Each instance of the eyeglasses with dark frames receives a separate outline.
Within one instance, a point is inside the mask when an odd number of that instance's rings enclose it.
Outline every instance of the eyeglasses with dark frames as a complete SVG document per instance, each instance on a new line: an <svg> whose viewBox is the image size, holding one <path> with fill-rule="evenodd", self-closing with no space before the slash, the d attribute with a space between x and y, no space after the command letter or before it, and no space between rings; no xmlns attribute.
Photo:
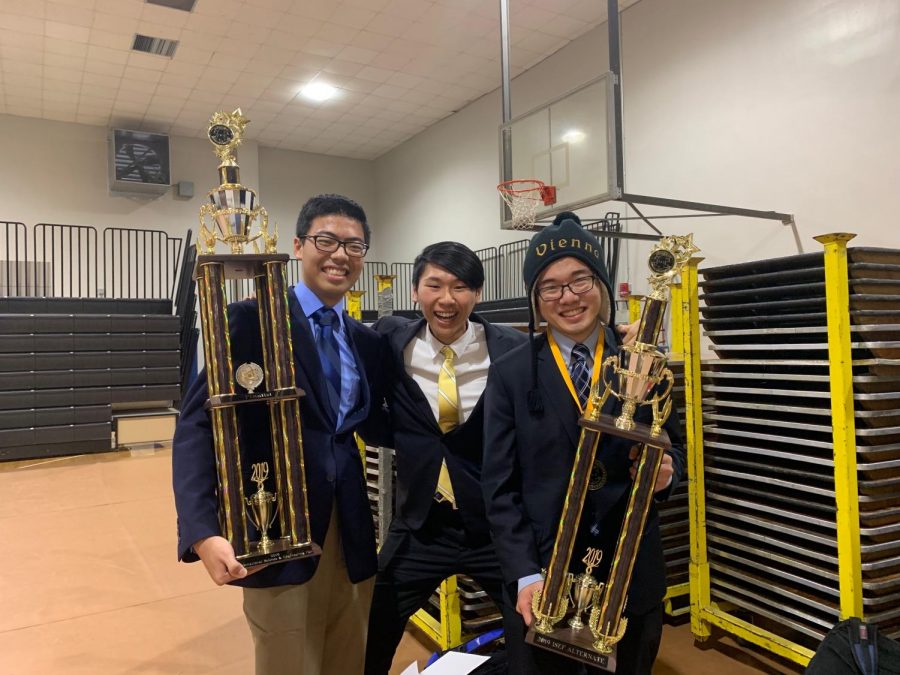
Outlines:
<svg viewBox="0 0 900 675"><path fill-rule="evenodd" d="M317 250L327 253L332 253L342 246L348 256L352 257L361 258L365 256L370 246L363 242L355 240L341 240L328 235L307 235L300 238L304 240L311 240Z"/></svg>
<svg viewBox="0 0 900 675"><path fill-rule="evenodd" d="M556 301L562 298L567 287L574 295L582 295L592 290L595 284L595 276L588 275L577 278L566 284L550 284L538 287L536 291L539 298L545 301Z"/></svg>

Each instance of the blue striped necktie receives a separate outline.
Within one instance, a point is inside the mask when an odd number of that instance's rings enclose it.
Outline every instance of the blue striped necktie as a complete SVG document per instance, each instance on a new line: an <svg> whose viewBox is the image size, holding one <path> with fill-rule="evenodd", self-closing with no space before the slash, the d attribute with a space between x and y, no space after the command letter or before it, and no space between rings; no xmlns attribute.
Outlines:
<svg viewBox="0 0 900 675"><path fill-rule="evenodd" d="M333 308L323 307L311 315L319 327L318 336L316 342L317 349L327 385L328 394L333 412L337 415L340 409L341 391L341 370L340 349L334 332L339 330L338 316Z"/></svg>
<svg viewBox="0 0 900 675"><path fill-rule="evenodd" d="M590 374L588 366L588 360L590 356L589 350L584 344L578 343L573 346L569 367L569 371L573 386L580 402L582 409L586 408L590 386Z"/></svg>

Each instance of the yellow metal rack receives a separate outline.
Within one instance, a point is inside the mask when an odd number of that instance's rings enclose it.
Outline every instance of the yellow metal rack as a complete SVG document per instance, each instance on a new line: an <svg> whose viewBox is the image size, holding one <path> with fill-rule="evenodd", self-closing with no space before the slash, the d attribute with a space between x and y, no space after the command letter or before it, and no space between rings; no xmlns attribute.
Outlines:
<svg viewBox="0 0 900 675"><path fill-rule="evenodd" d="M689 588L692 633L700 642L708 639L713 626L796 663L806 665L814 654L812 650L735 616L712 600L707 542L706 499L704 467L703 425L700 372L700 333L697 265L703 259L695 258L683 271L680 290L673 292L673 346L680 344L684 354L686 417L688 459L691 562ZM860 527L853 398L847 243L854 235L838 233L815 238L824 246L826 304L831 410L833 425L835 499L837 508L837 538L840 618L863 617L863 594L860 545Z"/></svg>

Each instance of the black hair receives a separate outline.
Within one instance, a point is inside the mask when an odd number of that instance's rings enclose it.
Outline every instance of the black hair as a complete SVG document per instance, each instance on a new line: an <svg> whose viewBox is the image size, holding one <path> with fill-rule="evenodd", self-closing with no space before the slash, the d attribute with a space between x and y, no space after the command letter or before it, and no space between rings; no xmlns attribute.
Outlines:
<svg viewBox="0 0 900 675"><path fill-rule="evenodd" d="M455 276L470 289L477 291L483 288L485 276L482 262L470 248L458 242L446 241L429 245L417 256L414 262L412 274L412 286L416 288L427 264L433 264L443 268Z"/></svg>
<svg viewBox="0 0 900 675"><path fill-rule="evenodd" d="M347 197L336 194L322 194L310 198L303 206L298 217L296 227L296 237L301 238L307 235L314 219L323 216L338 215L353 219L359 222L362 228L365 243L369 245L371 234L365 212L358 203Z"/></svg>

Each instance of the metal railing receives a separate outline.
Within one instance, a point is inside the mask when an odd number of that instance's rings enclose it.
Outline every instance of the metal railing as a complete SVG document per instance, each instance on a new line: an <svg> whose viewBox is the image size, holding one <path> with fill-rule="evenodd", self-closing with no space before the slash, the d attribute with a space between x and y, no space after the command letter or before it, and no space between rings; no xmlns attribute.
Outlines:
<svg viewBox="0 0 900 675"><path fill-rule="evenodd" d="M390 269L390 273L396 276L393 283L394 310L405 311L409 311L414 309L414 305L411 292L412 288L412 279L413 263L392 263Z"/></svg>
<svg viewBox="0 0 900 675"><path fill-rule="evenodd" d="M103 233L103 251L98 248L98 227L82 225L40 223L35 225L30 240L28 229L22 222L0 221L0 297L96 298L105 297L124 299L171 299L175 296L183 245L183 239L171 237L163 231L125 228L106 228Z"/></svg>
<svg viewBox="0 0 900 675"><path fill-rule="evenodd" d="M2 241L0 241L0 297L33 295L33 262L27 260L28 231L26 227L22 222L0 221L2 229Z"/></svg>
<svg viewBox="0 0 900 675"><path fill-rule="evenodd" d="M97 228L90 226L38 223L34 229L33 255L34 267L34 283L37 295L43 297L62 297L75 298L98 297L100 273L97 245Z"/></svg>
<svg viewBox="0 0 900 675"><path fill-rule="evenodd" d="M486 301L501 299L500 275L502 258L497 247L489 247L474 251L482 263L484 270L485 278L481 300Z"/></svg>
<svg viewBox="0 0 900 675"><path fill-rule="evenodd" d="M120 298L173 298L175 291L175 286L183 239L170 237L165 231L121 228L107 228L103 234L103 288L107 297Z"/></svg>

